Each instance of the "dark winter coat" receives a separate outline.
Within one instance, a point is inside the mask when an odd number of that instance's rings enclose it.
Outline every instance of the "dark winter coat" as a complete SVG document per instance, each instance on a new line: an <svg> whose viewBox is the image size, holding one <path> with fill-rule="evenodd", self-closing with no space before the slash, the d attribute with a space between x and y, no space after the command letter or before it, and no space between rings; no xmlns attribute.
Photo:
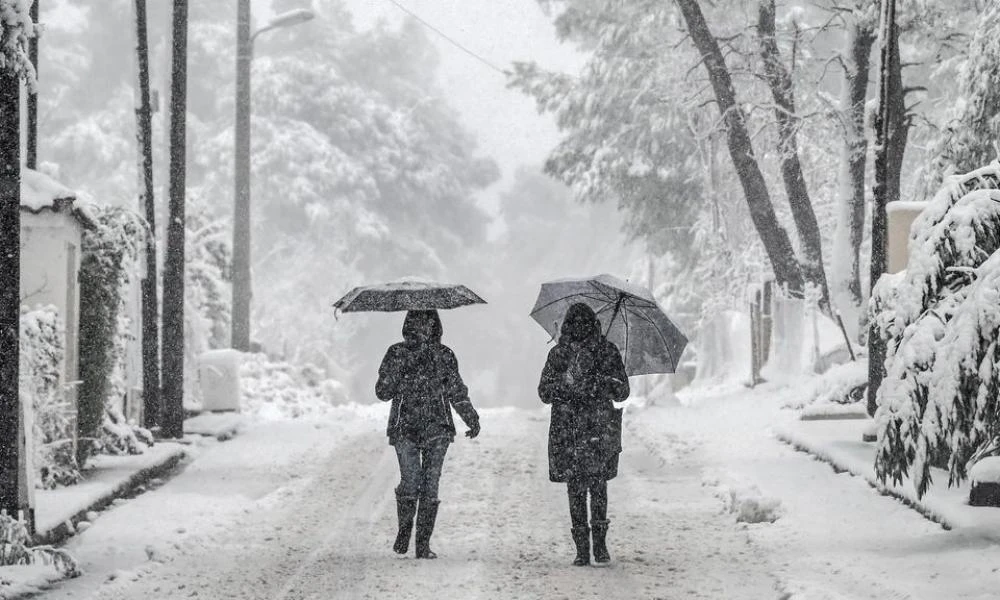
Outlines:
<svg viewBox="0 0 1000 600"><path fill-rule="evenodd" d="M574 304L568 311L561 330L558 344L550 351L537 390L542 401L552 405L548 447L550 479L555 482L564 482L574 479L597 479L610 480L616 476L621 445L622 411L612 403L624 401L629 396L629 386L622 359L617 347L602 335L599 323L593 311L584 304Z"/></svg>
<svg viewBox="0 0 1000 600"><path fill-rule="evenodd" d="M409 311L405 319L402 332L404 341L389 348L381 364L375 389L378 399L392 402L387 431L390 444L395 445L399 439L407 439L424 447L442 439L453 441L456 432L451 412L452 406L470 429L478 423L478 415L468 396L468 391L459 374L457 360L451 349L441 343L442 327L436 311Z"/></svg>

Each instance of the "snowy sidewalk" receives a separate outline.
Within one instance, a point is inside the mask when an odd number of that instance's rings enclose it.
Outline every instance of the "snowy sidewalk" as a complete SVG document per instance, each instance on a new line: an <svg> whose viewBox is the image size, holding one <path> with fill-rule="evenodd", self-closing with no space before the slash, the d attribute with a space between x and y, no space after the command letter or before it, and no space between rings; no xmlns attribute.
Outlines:
<svg viewBox="0 0 1000 600"><path fill-rule="evenodd" d="M862 478L878 491L889 494L910 504L921 513L953 530L965 530L970 535L978 535L995 542L1000 542L1000 509L992 507L975 507L968 504L970 483L966 482L954 487L948 487L948 473L942 469L932 468L933 484L922 498L918 499L913 483L908 479L899 484L888 482L884 485L878 481L874 470L875 444L862 441L862 433L868 421L853 421L795 422L783 425L775 431L777 437L797 448L831 464L836 468Z"/></svg>
<svg viewBox="0 0 1000 600"><path fill-rule="evenodd" d="M159 442L139 455L117 456L102 455L91 458L83 472L84 480L75 485L49 490L36 490L35 508L36 520L36 539L38 543L53 543L73 534L78 523L86 520L88 513L100 510L110 504L117 498L131 493L140 485L167 472L179 463L185 454L184 449L176 443Z"/></svg>
<svg viewBox="0 0 1000 600"><path fill-rule="evenodd" d="M803 386L778 387L768 383L753 390L732 388L727 391L691 391L682 398L689 405L656 407L625 416L641 423L641 435L655 441L672 433L702 448L706 486L716 488L723 497L763 505L777 502L780 516L775 522L745 525L754 550L777 566L774 572L786 600L994 600L1000 581L1000 546L964 530L947 531L892 497L880 495L865 480L845 472L837 473L827 464L780 441L774 433L798 422L798 411L780 408L787 403L798 401ZM861 426L864 421L848 421L852 426ZM815 421L820 426L836 421Z"/></svg>

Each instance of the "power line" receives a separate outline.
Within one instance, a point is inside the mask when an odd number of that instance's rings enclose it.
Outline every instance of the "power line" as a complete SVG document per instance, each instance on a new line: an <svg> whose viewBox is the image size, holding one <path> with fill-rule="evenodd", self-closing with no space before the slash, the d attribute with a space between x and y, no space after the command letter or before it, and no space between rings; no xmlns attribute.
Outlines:
<svg viewBox="0 0 1000 600"><path fill-rule="evenodd" d="M452 38L436 27L423 19L418 15L400 3L396 0L386 0L413 18L421 24L435 33L455 47L502 75L506 76L507 72L497 66Z"/></svg>

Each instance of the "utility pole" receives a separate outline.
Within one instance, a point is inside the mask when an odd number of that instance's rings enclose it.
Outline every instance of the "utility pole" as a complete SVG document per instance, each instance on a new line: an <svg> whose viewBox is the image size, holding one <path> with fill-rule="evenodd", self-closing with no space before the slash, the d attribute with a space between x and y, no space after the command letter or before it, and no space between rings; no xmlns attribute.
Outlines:
<svg viewBox="0 0 1000 600"><path fill-rule="evenodd" d="M140 190L140 211L144 211L145 218L149 229L146 247L146 277L142 282L141 292L142 312L143 400L143 424L147 429L159 426L161 414L159 336L159 306L157 288L157 264L153 170L152 129L152 111L150 99L150 79L146 0L134 0L136 22L139 105L136 109L139 156Z"/></svg>
<svg viewBox="0 0 1000 600"><path fill-rule="evenodd" d="M250 183L251 139L251 67L256 37L264 32L305 23L315 18L313 11L308 9L294 9L275 16L265 25L251 34L251 0L238 0L237 11L237 36L236 87L234 133L234 211L232 253L231 348L245 352L250 351L250 306L252 298L251 255L251 187Z"/></svg>
<svg viewBox="0 0 1000 600"><path fill-rule="evenodd" d="M8 61L0 71L0 509L15 518L19 517L22 478L20 449L21 441L21 411L19 391L20 244L20 78Z"/></svg>
<svg viewBox="0 0 1000 600"><path fill-rule="evenodd" d="M874 204L872 212L870 282L873 290L880 277L886 272L887 220L886 210L890 164L889 143L892 132L893 119L891 114L894 86L900 84L893 75L894 67L893 61L898 60L897 35L895 20L896 9L895 0L881 0L880 39L879 105L875 120L876 135ZM873 417L877 409L877 393L884 377L884 363L886 356L886 343L882 340L873 319L869 326L868 344L869 364L867 399L867 413Z"/></svg>
<svg viewBox="0 0 1000 600"><path fill-rule="evenodd" d="M38 130L37 109L37 85L34 91L29 90L26 101L27 116L26 167L32 169L37 169L37 150ZM29 59L37 75L39 66L39 51L37 29L36 34L28 39L28 51ZM39 19L39 6L40 0L33 0L29 14L33 23L37 26Z"/></svg>
<svg viewBox="0 0 1000 600"><path fill-rule="evenodd" d="M179 438L183 436L184 348L185 187L186 101L188 4L186 0L174 0L172 26L172 63L170 121L169 209L166 252L163 277L162 374L163 411L161 433L164 437Z"/></svg>
<svg viewBox="0 0 1000 600"><path fill-rule="evenodd" d="M234 133L235 153L234 178L234 200L232 286L231 347L246 353L250 348L250 305L252 290L250 266L250 157L251 65L253 51L251 33L251 0L238 0L237 21L236 91Z"/></svg>

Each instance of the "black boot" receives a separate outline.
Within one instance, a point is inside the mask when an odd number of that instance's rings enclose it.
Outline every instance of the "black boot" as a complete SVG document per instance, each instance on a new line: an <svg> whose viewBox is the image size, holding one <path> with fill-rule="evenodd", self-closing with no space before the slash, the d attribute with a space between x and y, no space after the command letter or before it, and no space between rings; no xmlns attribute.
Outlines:
<svg viewBox="0 0 1000 600"><path fill-rule="evenodd" d="M416 523L416 557L419 559L434 559L438 556L429 548L429 542L432 535L440 502L439 500L430 500L422 498L420 500Z"/></svg>
<svg viewBox="0 0 1000 600"><path fill-rule="evenodd" d="M411 534L414 524L414 518L417 508L417 497L413 496L402 496L397 489L396 494L398 522L398 533L393 548L394 552L401 554L406 554L408 550Z"/></svg>
<svg viewBox="0 0 1000 600"><path fill-rule="evenodd" d="M586 566L590 564L590 529L585 526L583 527L573 527L571 531L574 542L576 546L577 555L572 564L575 566Z"/></svg>
<svg viewBox="0 0 1000 600"><path fill-rule="evenodd" d="M592 520L591 524L593 540L593 552L595 563L606 563L610 562L610 557L606 543L606 538L609 522L608 520Z"/></svg>

